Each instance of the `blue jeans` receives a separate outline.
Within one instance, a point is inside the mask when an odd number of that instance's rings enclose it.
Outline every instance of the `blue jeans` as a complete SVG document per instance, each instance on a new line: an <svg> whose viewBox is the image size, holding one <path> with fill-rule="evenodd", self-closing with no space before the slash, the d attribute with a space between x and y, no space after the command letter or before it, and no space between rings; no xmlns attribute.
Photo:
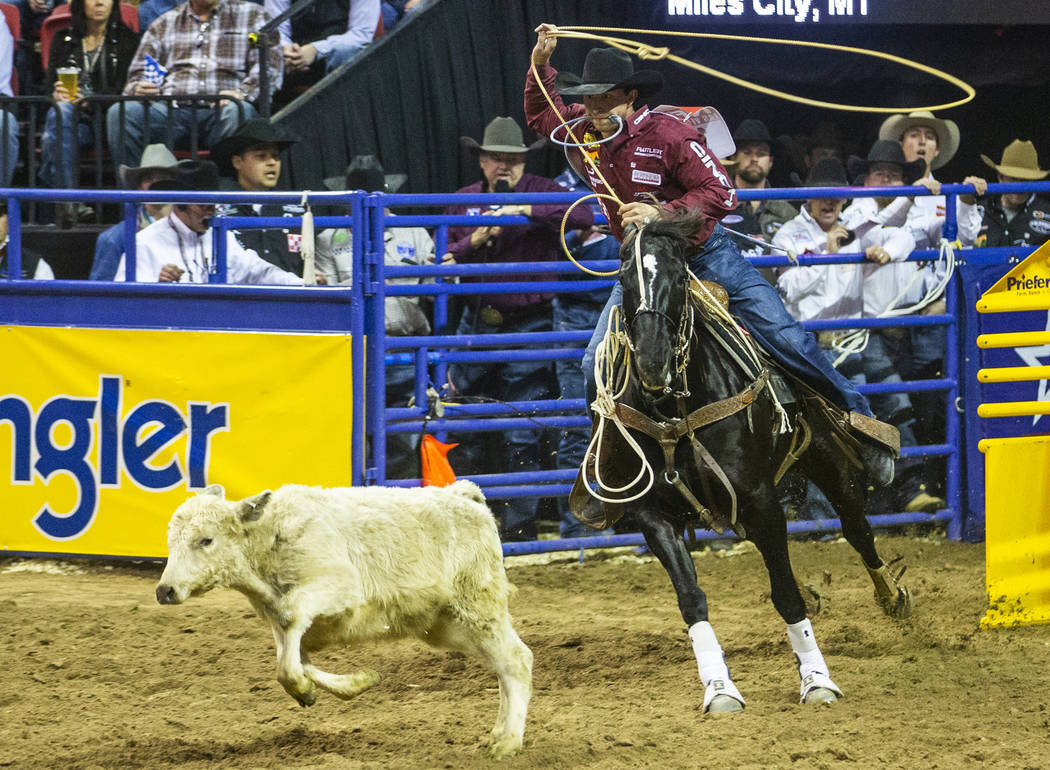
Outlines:
<svg viewBox="0 0 1050 770"><path fill-rule="evenodd" d="M526 401L552 398L552 369L549 361L514 361L500 364L453 364L449 369L449 378L455 386L458 395L479 396L501 401ZM461 443L450 461L458 476L484 471L498 455L502 463L495 469L499 472L526 472L542 470L543 427L509 429L498 436L499 446L486 458L484 433L475 432L458 435L454 440ZM464 309L456 334L526 333L552 331L552 316L550 303L535 307L536 312L507 318L502 325L489 324L482 320L471 306ZM536 518L539 502L537 498L517 497L506 500L501 514L498 505L491 505L501 522L501 536L505 539L523 540L536 538Z"/></svg>
<svg viewBox="0 0 1050 770"><path fill-rule="evenodd" d="M41 165L39 176L45 186L55 188L75 188L79 185L80 151L91 147L94 142L94 131L90 123L80 121L78 111L75 105L69 102L59 102L48 111L41 140ZM61 164L59 165L58 148L61 144ZM58 125L59 112L61 116L61 130Z"/></svg>
<svg viewBox="0 0 1050 770"><path fill-rule="evenodd" d="M811 333L807 331L787 311L777 291L741 254L722 225L716 225L714 231L700 250L689 258L689 266L698 279L719 282L728 292L731 312L773 359L809 384L841 408L873 416L867 401L844 376L833 367ZM619 282L614 286L583 359L589 401L595 392L593 366L597 347L604 335L612 307L622 302L622 288Z"/></svg>
<svg viewBox="0 0 1050 770"><path fill-rule="evenodd" d="M149 143L169 143L167 124L169 108L167 103L122 102L114 104L106 111L107 138L115 166L126 165L134 167L138 166L146 142L148 114ZM191 125L196 122L201 140L200 147L207 148L233 133L243 121L253 118L257 113L249 102L228 102L217 114L215 108L174 107L170 110L173 127L173 137L175 145L186 144L191 134ZM120 109L123 103L125 111L125 118L122 126Z"/></svg>

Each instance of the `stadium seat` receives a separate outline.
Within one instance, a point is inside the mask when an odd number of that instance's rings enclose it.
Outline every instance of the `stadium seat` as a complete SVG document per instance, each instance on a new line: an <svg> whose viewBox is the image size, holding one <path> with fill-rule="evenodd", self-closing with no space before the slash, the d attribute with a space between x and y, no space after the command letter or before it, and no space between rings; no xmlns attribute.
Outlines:
<svg viewBox="0 0 1050 770"><path fill-rule="evenodd" d="M21 38L21 31L20 12L17 6L7 3L0 3L0 11L2 11L5 21L13 37L16 51ZM17 68L12 64L11 83L10 83L13 95L19 96L19 85Z"/></svg>
<svg viewBox="0 0 1050 770"><path fill-rule="evenodd" d="M68 27L71 22L71 11L68 4L64 4L55 7L51 14L44 20L40 30L41 63L46 72L48 66L49 56L52 38L59 31ZM139 33L138 7L122 2L120 6L122 20L134 33Z"/></svg>

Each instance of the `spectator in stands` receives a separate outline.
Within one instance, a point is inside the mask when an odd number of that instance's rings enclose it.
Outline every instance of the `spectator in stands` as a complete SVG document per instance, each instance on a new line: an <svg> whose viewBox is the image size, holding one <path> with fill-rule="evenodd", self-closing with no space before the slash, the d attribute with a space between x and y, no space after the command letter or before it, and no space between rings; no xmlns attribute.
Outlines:
<svg viewBox="0 0 1050 770"><path fill-rule="evenodd" d="M41 140L41 166L39 174L43 185L51 187L74 188L79 185L80 151L94 146L93 115L78 101L83 97L99 94L120 94L126 81L128 69L138 44L138 35L123 24L118 0L70 0L71 25L57 34L51 40L46 81L50 85L55 106L48 111ZM71 68L79 70L76 93L70 93L57 77L58 68ZM74 204L62 204L68 220Z"/></svg>
<svg viewBox="0 0 1050 770"><path fill-rule="evenodd" d="M905 259L915 244L907 232L898 228L867 228L861 233L852 233L841 221L845 199L813 198L805 202L800 213L782 226L773 239L774 244L794 253L834 254L842 250L863 252L872 264L820 265L794 266L780 269L777 285L789 311L799 321L860 317L864 308L865 273L870 273L875 266ZM881 339L875 335L861 354L842 356L839 349L842 332L820 332L817 339L827 358L845 376L856 384L895 381L893 365L881 346ZM803 185L807 187L844 187L849 185L842 163L834 158L824 158L814 163ZM798 502L798 516L805 519L834 518L834 513L824 507L822 497L810 483L803 501ZM886 420L890 417L886 399L873 397L871 401L872 410L879 419ZM795 183L802 186L802 181L796 174Z"/></svg>
<svg viewBox="0 0 1050 770"><path fill-rule="evenodd" d="M583 291L567 291L557 294L553 300L553 329L558 332L579 331L592 332L610 295L611 287ZM593 227L567 232L565 241L576 261L615 260L619 258L620 243L605 228ZM561 431L558 445L557 464L558 469L575 471L581 467L590 439L590 430L583 428L568 428ZM579 361L575 359L558 359L554 363L560 399L586 399L586 382ZM558 497L559 535L564 538L586 537L615 533L612 529L599 532L581 523L570 510L567 497ZM566 190L585 193L590 190L570 165L554 180ZM592 280L596 277L579 271L563 277L570 285L573 279ZM592 203L592 214L600 213L600 207ZM579 345L570 343L571 348Z"/></svg>
<svg viewBox="0 0 1050 770"><path fill-rule="evenodd" d="M940 248L947 199L939 195L940 185L932 173L949 162L959 147L961 133L953 121L937 118L929 111L917 111L906 114L898 114L886 119L880 127L879 138L900 142L906 161L923 160L927 170L919 182L935 195L899 198L894 204L905 218L903 224L912 234L918 250ZM907 336L893 355L899 372L905 379L932 379L943 377L943 363L947 342L945 325L910 326ZM943 392L914 393L913 400L917 416L916 435L921 444L943 442L945 405ZM975 245L982 217L973 195L959 196L956 209L958 228L957 238L964 247ZM924 269L923 278L902 301L905 305L914 304L930 293L934 293L944 277L944 263L928 263ZM925 314L944 314L946 307L944 300L939 299L919 311ZM971 176L962 181L974 185L979 196L984 194L987 186L982 178ZM943 478L943 474L929 472L925 476ZM893 218L888 224L902 224Z"/></svg>
<svg viewBox="0 0 1050 770"><path fill-rule="evenodd" d="M186 2L186 0L145 0L138 6L139 28L144 33L156 18ZM262 6L263 0L245 0Z"/></svg>
<svg viewBox="0 0 1050 770"><path fill-rule="evenodd" d="M925 163L919 159L908 162L899 143L889 140L877 140L864 159L851 155L848 164L850 180L860 180L865 187L890 187L914 184L926 171ZM905 306L898 298L907 296L910 285L922 281L922 272L916 262L894 261L866 271L863 283L864 316L879 317ZM891 503L895 510L932 513L945 507L945 500L930 494L931 487L923 476L927 471L921 458L900 458L897 463L894 488L895 498ZM902 327L868 331L866 343L859 353L866 382L901 383L893 358L907 332ZM903 392L871 396L876 415L899 428L901 446L916 446L917 442L914 432L915 419L910 394ZM896 197L856 198L843 214L842 223L859 237L871 231L885 230L884 213L896 204Z"/></svg>
<svg viewBox="0 0 1050 770"><path fill-rule="evenodd" d="M49 264L36 253L23 245L21 252L21 273L19 277L25 279L50 280L55 278L54 272ZM9 277L8 265L9 223L6 201L0 201L0 278L5 279Z"/></svg>
<svg viewBox="0 0 1050 770"><path fill-rule="evenodd" d="M146 282L207 283L214 267L210 221L215 212L215 204L176 203L169 215L140 231L136 238L135 281ZM242 248L231 232L227 235L227 283L303 285L302 279L263 260L255 252ZM154 182L151 189L205 191L220 190L218 170L214 162L186 160L177 164L173 178ZM116 281L125 280L124 259L122 255L116 274Z"/></svg>
<svg viewBox="0 0 1050 770"><path fill-rule="evenodd" d="M1006 193L990 196L985 200L981 227L975 244L979 247L1023 247L1038 246L1050 239L1050 201L1047 197L1033 193L1023 192L1019 193ZM981 159L987 165L996 170L998 183L1027 182L1045 179L1050 172L1040 168L1037 152L1032 142L1015 139L1003 150L1000 163L996 164L991 158L982 154Z"/></svg>
<svg viewBox="0 0 1050 770"><path fill-rule="evenodd" d="M821 121L815 124L805 142L805 154L804 159L807 171L812 168L819 161L826 158L834 158L842 162L844 158L843 142L840 127L832 121Z"/></svg>
<svg viewBox="0 0 1050 770"><path fill-rule="evenodd" d="M330 284L350 285L353 277L353 234L350 228L329 228L319 233L316 240L316 266ZM353 156L344 176L325 178L325 186L332 190L359 190L395 193L406 180L404 174L386 174L378 158L373 155ZM392 224L384 230L384 261L387 266L424 265L434 262L434 243L426 230L419 227L398 227ZM385 300L385 331L388 336L427 335L432 329L419 297L387 296ZM386 437L386 475L388 479L419 478L421 474L419 455L419 435L404 433L388 433ZM406 407L415 390L415 370L413 365L391 366L385 367L387 407ZM386 284L417 284L433 280L416 278L387 278Z"/></svg>
<svg viewBox="0 0 1050 770"><path fill-rule="evenodd" d="M531 221L528 226L453 226L448 229L449 252L443 261L470 262L510 262L559 260L560 256L559 226L567 204L520 204L483 206L470 204L449 206L445 212L451 215L524 215ZM521 128L512 117L497 117L487 125L481 142L462 136L461 145L477 153L483 180L457 191L468 194L500 192L563 192L555 181L524 172L527 153L545 143L542 139L526 147ZM498 365L454 365L448 374L457 396L482 396L503 401L529 401L552 397L552 371L548 361L519 361ZM552 292L519 292L478 296L464 308L457 334L479 334L552 331ZM500 437L505 460L503 470L517 472L537 470L541 467L539 439L536 430L514 429ZM501 533L505 540L530 540L536 538L537 499L515 498L508 501L501 517ZM594 224L590 208L578 205L569 217L567 228L580 230ZM521 282L522 275L484 276L481 281ZM460 459L477 447L476 439L462 442ZM531 274L527 280L557 280L553 274Z"/></svg>
<svg viewBox="0 0 1050 770"><path fill-rule="evenodd" d="M67 4L65 0L9 0L9 4L16 6L19 10L21 22L21 39L26 42L36 40L39 36L39 30L43 22L53 11L56 6Z"/></svg>
<svg viewBox="0 0 1050 770"><path fill-rule="evenodd" d="M236 184L229 185L229 189L240 191L261 192L271 191L277 188L281 170L281 152L294 144L296 140L285 137L267 119L255 118L243 124L232 135L213 147L211 157L225 177L236 177ZM300 227L275 229L253 229L235 230L234 234L242 247L253 251L267 261L293 274L303 275L303 261L300 255ZM224 207L224 213L231 216L298 217L304 213L304 207L299 202L287 204L266 203L256 204L233 204Z"/></svg>
<svg viewBox="0 0 1050 770"><path fill-rule="evenodd" d="M220 100L218 107L178 103L170 111L176 145L186 142L194 122L208 148L230 134L245 120L256 116L252 103L271 96L259 94L258 71L258 50L251 47L249 35L264 25L268 17L260 6L240 0L190 0L158 18L144 34L129 71L124 93L130 95L191 96L195 94L220 94L230 98ZM165 136L169 103L132 101L115 104L107 112L107 136L116 164L138 164L147 135ZM274 88L279 86L282 72L280 48L276 44L268 50L269 70ZM168 71L159 86L147 74L146 55L154 59Z"/></svg>
<svg viewBox="0 0 1050 770"><path fill-rule="evenodd" d="M5 187L10 186L17 164L19 151L19 129L16 116L6 109L0 109L0 168L0 184ZM6 24L0 23L0 94L7 96L14 96L11 83L14 49L14 39Z"/></svg>
<svg viewBox="0 0 1050 770"><path fill-rule="evenodd" d="M391 30L409 13L416 9L422 4L422 0L383 0L382 5L382 15L384 27L387 32Z"/></svg>
<svg viewBox="0 0 1050 770"><path fill-rule="evenodd" d="M381 16L380 0L328 0L324 2L315 2L309 9L280 25L279 29L286 71L290 73L312 70L310 82L315 82L325 73L335 70L374 39ZM265 9L274 18L288 9L291 0L265 0Z"/></svg>
<svg viewBox="0 0 1050 770"><path fill-rule="evenodd" d="M763 189L770 186L768 178L773 165L773 140L767 127L762 121L755 119L745 119L739 125L733 135L737 150L733 157L733 168L726 170L734 174L734 184L737 189ZM769 243L782 224L796 217L798 212L789 202L781 200L766 200L762 201L741 201L733 212L722 219L723 223L735 231ZM744 256L768 254L769 249L753 241L733 235L733 239ZM764 273L764 277L773 278Z"/></svg>
<svg viewBox="0 0 1050 770"><path fill-rule="evenodd" d="M153 183L162 180L174 179L177 160L164 144L153 144L146 147L143 153L141 166L132 168L122 165L117 174L124 188L142 191L150 189ZM116 276L117 268L124 250L124 223L120 222L101 233L96 241L95 254L89 278L93 280L113 280ZM137 217L137 229L141 230L157 221L166 218L172 209L170 204L148 203L139 206Z"/></svg>

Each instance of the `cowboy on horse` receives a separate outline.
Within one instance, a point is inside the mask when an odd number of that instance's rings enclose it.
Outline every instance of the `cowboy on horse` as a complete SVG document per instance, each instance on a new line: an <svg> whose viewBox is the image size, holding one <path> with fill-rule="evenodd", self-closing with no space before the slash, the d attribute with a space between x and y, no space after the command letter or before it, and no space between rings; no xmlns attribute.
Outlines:
<svg viewBox="0 0 1050 770"><path fill-rule="evenodd" d="M639 102L658 92L664 83L658 71L634 69L630 55L615 48L593 48L587 53L582 74L559 73L548 63L557 43L554 25L542 24L537 29L538 39L531 55L532 65L525 83L525 112L530 127L546 136L573 118L584 118L583 129L594 143L585 147L595 162L582 164L592 189L623 201L618 209L599 199L614 235L623 243L628 229L673 217L679 211L690 210L702 219L688 264L695 277L719 283L728 293L730 311L776 362L846 412L845 420L858 442L857 453L873 482L886 486L892 481L897 450L892 438L895 428L875 420L867 400L830 363L813 336L789 314L777 292L740 253L719 220L736 207L736 194L727 174L693 127L671 115L653 111ZM594 398L594 354L605 333L611 308L621 304L622 286L616 283L583 358L589 403ZM582 96L584 105L565 105L559 94Z"/></svg>

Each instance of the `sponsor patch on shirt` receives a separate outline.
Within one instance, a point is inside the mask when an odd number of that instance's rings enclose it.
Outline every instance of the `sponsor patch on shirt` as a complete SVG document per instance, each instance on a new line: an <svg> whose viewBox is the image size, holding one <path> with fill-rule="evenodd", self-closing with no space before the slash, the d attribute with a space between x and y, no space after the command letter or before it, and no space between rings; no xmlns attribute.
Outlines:
<svg viewBox="0 0 1050 770"><path fill-rule="evenodd" d="M471 216L476 216L481 214L481 207L468 207L466 210L466 215Z"/></svg>
<svg viewBox="0 0 1050 770"><path fill-rule="evenodd" d="M288 251L294 253L299 253L301 246L301 242L302 238L301 234L295 233L289 233L286 235L287 239Z"/></svg>
<svg viewBox="0 0 1050 770"><path fill-rule="evenodd" d="M647 117L650 109L646 108L632 121L634 125L638 125L641 121Z"/></svg>
<svg viewBox="0 0 1050 770"><path fill-rule="evenodd" d="M1038 219L1044 219L1046 215L1045 211L1039 210L1035 210L1032 212L1032 216Z"/></svg>
<svg viewBox="0 0 1050 770"><path fill-rule="evenodd" d="M1050 234L1050 221L1043 219L1034 219L1029 222L1029 229L1042 235Z"/></svg>
<svg viewBox="0 0 1050 770"><path fill-rule="evenodd" d="M659 186L662 182L662 175L650 172L639 169L633 169L631 176L632 181L648 185Z"/></svg>
<svg viewBox="0 0 1050 770"><path fill-rule="evenodd" d="M634 149L634 154L638 156L660 158L662 158L664 151L662 148L647 147L639 146Z"/></svg>
<svg viewBox="0 0 1050 770"><path fill-rule="evenodd" d="M410 242L404 241L399 241L396 246L400 261L415 264L414 258L416 253L414 245Z"/></svg>

